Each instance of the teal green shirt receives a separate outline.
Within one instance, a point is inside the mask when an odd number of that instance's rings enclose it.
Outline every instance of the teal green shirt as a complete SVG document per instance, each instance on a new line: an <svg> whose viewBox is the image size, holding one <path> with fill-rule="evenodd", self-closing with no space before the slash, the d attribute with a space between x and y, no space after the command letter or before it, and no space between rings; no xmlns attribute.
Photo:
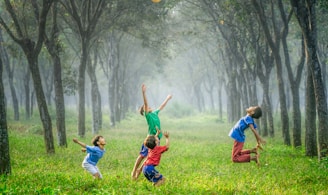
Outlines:
<svg viewBox="0 0 328 195"><path fill-rule="evenodd" d="M160 130L161 130L160 121L159 116L158 118L158 113L161 111L158 109L152 112L146 113L146 115L145 115L148 126L148 134L151 135L156 135L157 132L156 127ZM161 139L162 135L162 131L157 138Z"/></svg>

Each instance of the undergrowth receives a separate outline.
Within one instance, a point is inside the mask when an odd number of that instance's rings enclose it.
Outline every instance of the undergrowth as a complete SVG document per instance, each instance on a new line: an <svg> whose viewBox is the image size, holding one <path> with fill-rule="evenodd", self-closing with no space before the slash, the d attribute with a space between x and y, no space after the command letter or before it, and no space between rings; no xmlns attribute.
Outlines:
<svg viewBox="0 0 328 195"><path fill-rule="evenodd" d="M57 147L54 155L46 155L40 122L29 123L9 121L9 134L11 165L12 171L11 176L0 176L0 194L136 194L287 194L327 194L328 188L328 159L324 159L319 163L317 159L306 157L303 148L296 149L281 144L280 137L272 138L267 138L267 143L261 153L261 166L259 167L254 163L235 164L231 162L231 151L233 140L228 137L228 133L233 124L218 121L215 116L207 115L200 115L174 119L164 115L162 119L162 129L170 132L171 145L169 151L163 154L160 165L156 168L167 178L165 185L156 188L141 175L137 181L131 180L130 175L143 140L147 133L145 120L141 117L137 117L132 114L114 128L110 127L108 121L104 120L104 126L100 133L105 137L107 142L105 156L99 161L98 166L104 177L101 181L94 180L91 175L82 169L81 164L85 154L80 151L80 147L71 141L77 134L75 119L67 123L68 148ZM247 131L245 148L254 147L256 143L251 131ZM89 130L81 141L90 144L92 136Z"/></svg>

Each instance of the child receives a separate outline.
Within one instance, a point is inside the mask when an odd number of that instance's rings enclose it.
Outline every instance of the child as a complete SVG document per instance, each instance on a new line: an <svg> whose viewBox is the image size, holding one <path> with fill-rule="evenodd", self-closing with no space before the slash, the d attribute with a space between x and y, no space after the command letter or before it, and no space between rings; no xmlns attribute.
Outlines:
<svg viewBox="0 0 328 195"><path fill-rule="evenodd" d="M146 117L146 119L148 126L148 135L154 135L157 133L156 126L159 130L161 129L160 120L158 116L159 112L165 107L167 103L172 97L172 95L168 95L166 99L164 101L160 106L159 108L154 111L148 106L148 102L146 96L146 87L143 83L142 86L142 92L144 103L144 105L140 107L140 111L139 109L141 115ZM139 168L140 165L142 161L148 154L148 150L143 143L139 154L139 155L136 160L131 176L133 179L137 179L141 172L141 168ZM158 136L159 140L162 136L162 133L160 132Z"/></svg>
<svg viewBox="0 0 328 195"><path fill-rule="evenodd" d="M147 159L144 164L143 167L143 173L147 179L151 182L153 182L154 186L159 186L164 183L165 179L155 168L155 166L159 165L162 153L166 152L169 148L169 133L164 131L164 135L166 139L166 145L162 146L159 145L159 140L156 133L155 137L154 135L148 135L144 142L144 144L149 150Z"/></svg>
<svg viewBox="0 0 328 195"><path fill-rule="evenodd" d="M82 163L82 167L89 172L97 179L102 179L102 175L97 166L96 166L98 162L105 152L104 146L106 145L106 142L103 136L99 135L97 136L95 136L92 140L92 144L95 146L89 146L79 141L78 139L74 138L73 141L74 142L82 146L83 147L82 150L84 153L86 150L87 154Z"/></svg>
<svg viewBox="0 0 328 195"><path fill-rule="evenodd" d="M247 109L246 108L247 115L241 118L230 131L229 136L235 140L234 143L232 151L232 161L240 163L254 161L259 165L259 157L258 148L262 149L261 146L262 143L265 144L265 140L262 139L259 135L256 130L257 127L254 121L254 117L256 120L262 116L262 111L260 107L258 106L254 106ZM257 141L257 146L251 150L247 149L248 150L243 150L244 143L245 141L245 136L244 131L249 127L251 129ZM256 155L251 157L250 153L254 153Z"/></svg>

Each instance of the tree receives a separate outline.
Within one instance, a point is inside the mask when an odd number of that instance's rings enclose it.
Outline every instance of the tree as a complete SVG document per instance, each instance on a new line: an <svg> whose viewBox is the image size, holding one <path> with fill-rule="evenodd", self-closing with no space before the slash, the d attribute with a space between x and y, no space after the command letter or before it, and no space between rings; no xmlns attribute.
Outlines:
<svg viewBox="0 0 328 195"><path fill-rule="evenodd" d="M284 56L285 62L285 66L287 69L288 77L290 85L292 97L293 111L293 139L294 147L298 147L302 145L301 138L301 115L300 106L299 87L301 82L300 82L304 65L304 55L300 57L300 62L296 68L295 74L293 73L290 60L287 41L287 36L289 32L289 22L291 18L292 14L292 8L288 15L286 13L283 2L280 0L278 2L278 8L283 27L281 33L281 38ZM303 41L302 43L302 48L303 46Z"/></svg>
<svg viewBox="0 0 328 195"><path fill-rule="evenodd" d="M11 66L8 54L6 49L3 43L4 43L3 37L2 34L2 30L0 27L0 57L1 55L3 59L3 63L6 69L8 76L9 84L12 98L14 113L14 120L18 121L19 119L19 107L17 95L16 90L14 84L14 72L15 68L14 63L12 63L13 65Z"/></svg>
<svg viewBox="0 0 328 195"><path fill-rule="evenodd" d="M306 94L305 121L305 154L308 156L313 157L318 155L317 141L317 137L316 126L317 128L316 121L316 111L315 104L316 106L315 94L314 90L313 79L310 66L307 66L307 70L306 89Z"/></svg>
<svg viewBox="0 0 328 195"><path fill-rule="evenodd" d="M0 54L0 175L7 175L11 173L10 155L9 150L9 143L7 125L6 113L5 96L3 84L3 80L2 76L3 68L2 58Z"/></svg>
<svg viewBox="0 0 328 195"><path fill-rule="evenodd" d="M54 82L55 96L56 118L57 133L58 141L59 146L67 147L66 133L65 118L65 110L64 93L62 81L62 68L60 54L62 51L62 47L61 43L59 39L59 30L57 22L57 15L58 9L57 2L54 2L54 5L52 7L52 26L50 36L45 35L45 44L52 58L53 64L53 74Z"/></svg>
<svg viewBox="0 0 328 195"><path fill-rule="evenodd" d="M9 18L5 18L0 14L0 23L9 35L22 49L27 59L29 67L30 72L32 75L38 106L41 121L43 126L44 132L44 139L47 153L54 153L55 150L53 142L52 125L51 118L49 114L44 92L42 88L42 81L41 79L38 61L38 56L42 48L43 43L45 34L46 21L48 13L53 1L51 0L43 0L40 6L36 0L32 0L30 4L26 4L26 5L22 2L15 2L15 10L11 0L5 0L6 11L11 20L6 22L5 19L9 19ZM19 18L20 14L31 11L25 9L33 10L34 16L35 21L34 21L35 26L29 26L31 28L25 29L27 22L31 22L24 18ZM13 22L13 27L8 23ZM17 10L17 8L21 8L23 10ZM18 7L19 4L23 7ZM30 30L30 32L26 31ZM35 35L35 37L31 36Z"/></svg>
<svg viewBox="0 0 328 195"><path fill-rule="evenodd" d="M97 36L95 32L97 24L103 12L107 6L105 0L84 0L80 1L68 0L62 0L61 4L65 9L69 15L72 20L72 22L67 17L66 21L76 35L80 38L81 48L81 53L78 77L78 95L79 99L78 106L78 134L81 138L85 136L85 75L87 64L89 59L90 47Z"/></svg>
<svg viewBox="0 0 328 195"><path fill-rule="evenodd" d="M277 80L278 81L279 93L280 113L282 125L282 132L285 145L291 145L290 137L289 132L289 122L288 111L286 101L286 97L284 84L283 73L283 66L282 60L280 54L280 44L282 35L286 36L286 26L282 25L282 29L278 29L278 25L277 23L274 9L269 9L272 10L272 25L270 25L266 19L264 3L260 1L256 0L251 0L253 7L254 5L254 10L258 17L259 22L264 32L265 37L272 52L273 52L273 56L275 60ZM273 7L273 1L269 6ZM270 26L273 26L273 29L270 29ZM270 33L273 32L273 34Z"/></svg>
<svg viewBox="0 0 328 195"><path fill-rule="evenodd" d="M101 95L99 90L98 83L96 75L96 68L98 64L98 58L99 56L97 46L98 48L98 43L94 46L96 47L93 53L93 59L90 55L89 61L87 65L87 72L89 76L91 83L91 98L93 123L92 128L92 133L97 135L99 131L102 127L102 118L101 99Z"/></svg>
<svg viewBox="0 0 328 195"><path fill-rule="evenodd" d="M328 114L327 101L325 91L325 87L323 83L320 64L317 54L317 32L316 9L316 0L290 0L293 9L301 29L302 33L304 37L306 58L306 62L310 72L307 74L311 74L313 80L313 84L315 97L315 105L308 105L316 108L319 122L318 125L318 155L319 159L326 156L328 151ZM308 133L315 133L309 130ZM310 112L306 114L313 114L313 112ZM307 93L312 93L311 91L307 91ZM313 119L315 117L310 117Z"/></svg>

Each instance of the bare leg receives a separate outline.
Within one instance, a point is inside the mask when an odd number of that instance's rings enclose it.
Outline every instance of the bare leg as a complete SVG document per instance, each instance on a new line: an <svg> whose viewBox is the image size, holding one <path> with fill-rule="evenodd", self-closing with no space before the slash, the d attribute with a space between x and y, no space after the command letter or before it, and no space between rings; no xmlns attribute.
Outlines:
<svg viewBox="0 0 328 195"><path fill-rule="evenodd" d="M142 171L144 165L143 163L140 167L140 168L137 169L135 174L135 178L138 178Z"/></svg>
<svg viewBox="0 0 328 195"><path fill-rule="evenodd" d="M131 176L133 179L137 179L140 173L138 174L137 175L137 170L140 164L144 158L143 156L139 155L137 159L136 160L133 170L131 174Z"/></svg>

